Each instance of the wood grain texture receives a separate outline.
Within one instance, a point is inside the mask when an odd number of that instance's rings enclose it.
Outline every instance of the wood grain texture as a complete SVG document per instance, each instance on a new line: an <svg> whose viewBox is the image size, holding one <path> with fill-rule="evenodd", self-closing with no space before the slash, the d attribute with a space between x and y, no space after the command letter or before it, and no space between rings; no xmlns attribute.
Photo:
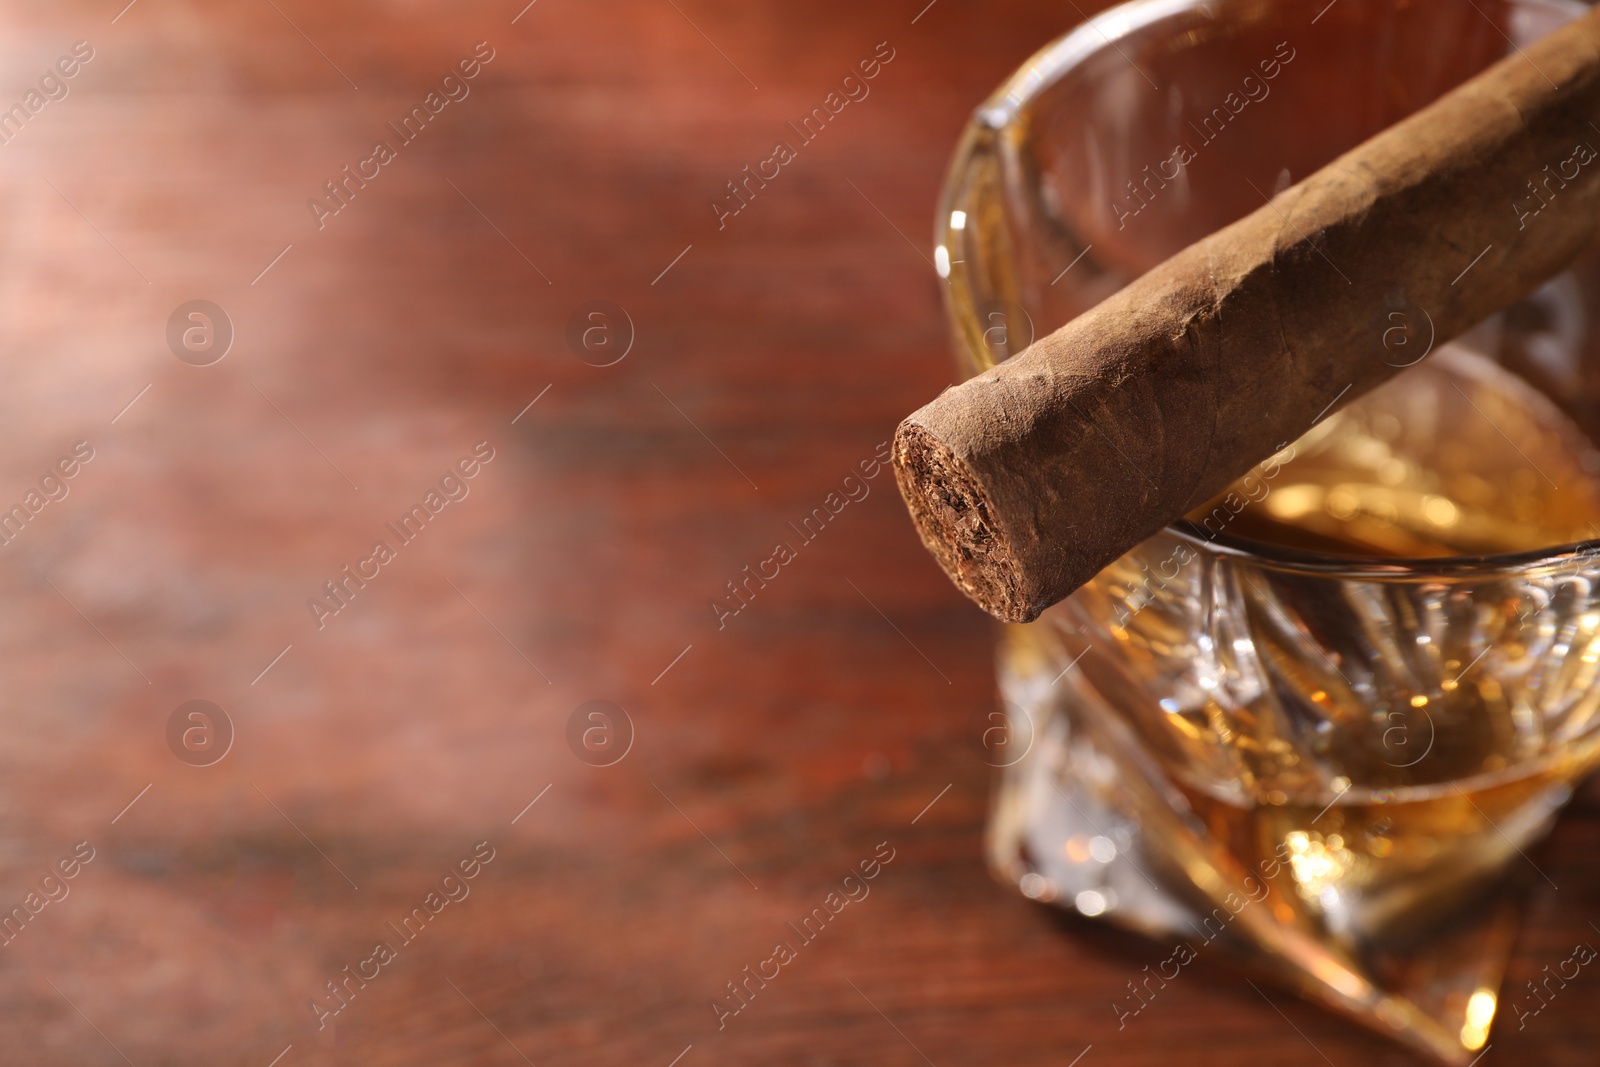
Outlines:
<svg viewBox="0 0 1600 1067"><path fill-rule="evenodd" d="M994 705L990 629L924 554L884 471L719 629L711 604L868 460L902 415L950 380L937 279L924 257L935 189L967 111L1030 51L1080 17L1070 4L906 5L547 1L442 5L147 1L18 3L0 10L0 103L19 99L77 39L96 56L1 152L0 497L10 507L79 439L96 455L0 554L0 910L20 903L80 840L96 857L0 951L0 1061L41 1065L485 1063L716 1064L1070 1064L1094 1065L1411 1062L1403 1052L1204 960L1121 1033L1110 1002L1168 948L1058 918L990 881L979 858L989 779L971 728ZM1535 859L1560 890L1539 882L1515 964L1518 983L1600 935L1600 805L1589 791ZM484 39L496 53L471 86L319 231L305 204ZM469 487L318 631L306 604L481 439L497 451ZM871 87L719 231L712 201L883 40L896 50ZM883 841L896 858L721 1032L709 1004ZM496 858L321 1031L308 1004L486 839ZM1486 1062L1591 1063L1597 976L1586 972L1522 1031L1497 1034ZM227 358L202 369L178 361L164 339L171 311L197 297L222 305L237 330ZM186 766L167 748L168 717L193 697L221 704L237 729L232 749L213 767ZM597 369L567 350L568 316L596 298L626 307L638 337L624 361ZM597 698L625 707L636 729L631 750L610 768L581 763L565 740L573 709Z"/></svg>

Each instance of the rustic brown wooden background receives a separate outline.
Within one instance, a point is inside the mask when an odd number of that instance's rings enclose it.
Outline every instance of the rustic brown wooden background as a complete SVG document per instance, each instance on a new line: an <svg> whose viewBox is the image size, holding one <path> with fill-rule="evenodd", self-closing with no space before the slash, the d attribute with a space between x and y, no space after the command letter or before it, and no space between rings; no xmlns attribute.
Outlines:
<svg viewBox="0 0 1600 1067"><path fill-rule="evenodd" d="M9 509L75 441L90 440L96 457L0 554L0 911L20 905L57 860L87 840L96 856L0 953L0 1062L45 1065L579 1064L909 1064L1412 1063L1402 1052L1273 989L1270 1003L1227 969L1201 961L1120 1033L1110 1004L1165 947L1063 920L990 881L979 856L989 779L970 727L992 705L991 630L924 557L885 474L719 631L709 606L951 375L927 237L938 180L968 111L1026 55L1082 16L1075 4L964 1L758 5L711 0L401 2L12 0L0 12L0 106L16 100L78 39L96 56L0 153L0 503ZM1538 859L1560 889L1539 883L1515 963L1517 984L1600 935L1600 801L1588 792ZM483 438L497 456L427 531L318 632L305 603ZM320 231L304 203L484 39L496 54L470 89ZM710 203L883 40L896 51L870 90L719 233ZM306 1005L484 839L496 858L324 1031ZM709 1004L882 841L896 856L856 902L719 1033ZM1600 975L1586 972L1522 1030L1503 1025L1484 1063L1592 1064ZM199 297L223 306L238 333L228 357L204 369L174 359L164 333L174 307ZM595 298L624 306L638 333L626 360L596 369L567 350L567 318ZM224 707L237 735L221 763L193 768L168 749L167 719L193 697ZM625 707L636 736L619 764L586 766L566 744L568 716L589 699Z"/></svg>

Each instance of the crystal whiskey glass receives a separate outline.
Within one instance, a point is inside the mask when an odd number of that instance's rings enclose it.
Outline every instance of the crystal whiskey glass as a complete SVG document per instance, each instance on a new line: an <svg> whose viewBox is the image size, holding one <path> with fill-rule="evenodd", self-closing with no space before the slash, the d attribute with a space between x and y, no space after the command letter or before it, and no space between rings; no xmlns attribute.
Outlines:
<svg viewBox="0 0 1600 1067"><path fill-rule="evenodd" d="M1600 338L1591 321L1600 301L1600 262L1588 260L1451 344L1437 344L1424 307L1378 316L1370 356L1407 369L1388 384L1331 414L1218 497L1124 556L1036 622L1004 629L998 667L1006 723L987 734L1000 774L987 837L991 868L1026 895L1202 952L1210 945L1444 1064L1468 1064L1487 1041L1515 925L1516 883L1541 877L1530 856L1582 776L1600 761L1600 459ZM1289 0L1137 0L1107 11L1039 52L974 113L949 173L936 222L936 254L961 367L969 375L1009 357L1155 265L1585 8L1556 0L1342 0L1326 7ZM1145 1002L1133 985L1112 1008L1124 1020ZM1470 270L1471 249L1438 251Z"/></svg>

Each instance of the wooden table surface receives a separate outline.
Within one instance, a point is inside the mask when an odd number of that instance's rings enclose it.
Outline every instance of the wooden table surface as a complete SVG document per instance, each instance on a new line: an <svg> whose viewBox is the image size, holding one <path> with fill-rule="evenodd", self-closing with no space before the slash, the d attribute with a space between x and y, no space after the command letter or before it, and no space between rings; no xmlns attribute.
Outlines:
<svg viewBox="0 0 1600 1067"><path fill-rule="evenodd" d="M1121 1032L1111 1005L1130 978L1171 949L1058 916L990 880L979 853L990 780L971 725L994 706L990 626L936 572L883 472L807 543L793 531L952 373L928 237L937 184L968 112L1012 67L1081 17L1073 3L736 4L723 0L471 0L453 5L169 0L12 0L0 13L0 108L19 102L27 119L0 151L0 506L30 517L0 550L0 913L24 908L0 954L0 1062L36 1065L739 1064L1412 1064L1405 1052L1203 960ZM1600 795L1584 792L1537 860L1558 887L1537 885L1512 976L1516 986L1600 935ZM1484 1063L1593 1064L1600 974L1585 972L1522 1029L1502 1024ZM712 205L883 41L893 57L836 120L721 226ZM712 1003L873 854L893 857L855 900L720 1029ZM635 336L621 362L576 357L568 322L590 300L624 308ZM167 321L193 299L219 305L234 333L225 358L175 358ZM711 607L782 541L799 549L735 616ZM593 700L625 709L603 759L568 738ZM407 543L388 529L433 491L429 524ZM219 706L234 736L220 759L224 722L178 711L190 699ZM46 77L80 40L93 52L69 80ZM367 167L336 215L323 186ZM389 127L417 106L430 121L406 144ZM73 478L40 480L82 441ZM441 81L478 50L475 78ZM493 459L446 478L475 447Z"/></svg>

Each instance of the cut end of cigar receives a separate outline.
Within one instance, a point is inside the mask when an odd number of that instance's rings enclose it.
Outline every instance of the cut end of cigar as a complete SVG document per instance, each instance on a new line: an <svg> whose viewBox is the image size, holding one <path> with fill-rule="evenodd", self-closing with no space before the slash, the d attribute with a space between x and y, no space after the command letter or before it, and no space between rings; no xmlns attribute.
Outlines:
<svg viewBox="0 0 1600 1067"><path fill-rule="evenodd" d="M1017 558L1004 534L993 521L991 505L978 479L956 454L925 428L907 419L895 432L893 462L897 483L924 544L958 588L988 612L1007 622L1027 622L1037 618L1044 606L1031 604L1024 590Z"/></svg>

